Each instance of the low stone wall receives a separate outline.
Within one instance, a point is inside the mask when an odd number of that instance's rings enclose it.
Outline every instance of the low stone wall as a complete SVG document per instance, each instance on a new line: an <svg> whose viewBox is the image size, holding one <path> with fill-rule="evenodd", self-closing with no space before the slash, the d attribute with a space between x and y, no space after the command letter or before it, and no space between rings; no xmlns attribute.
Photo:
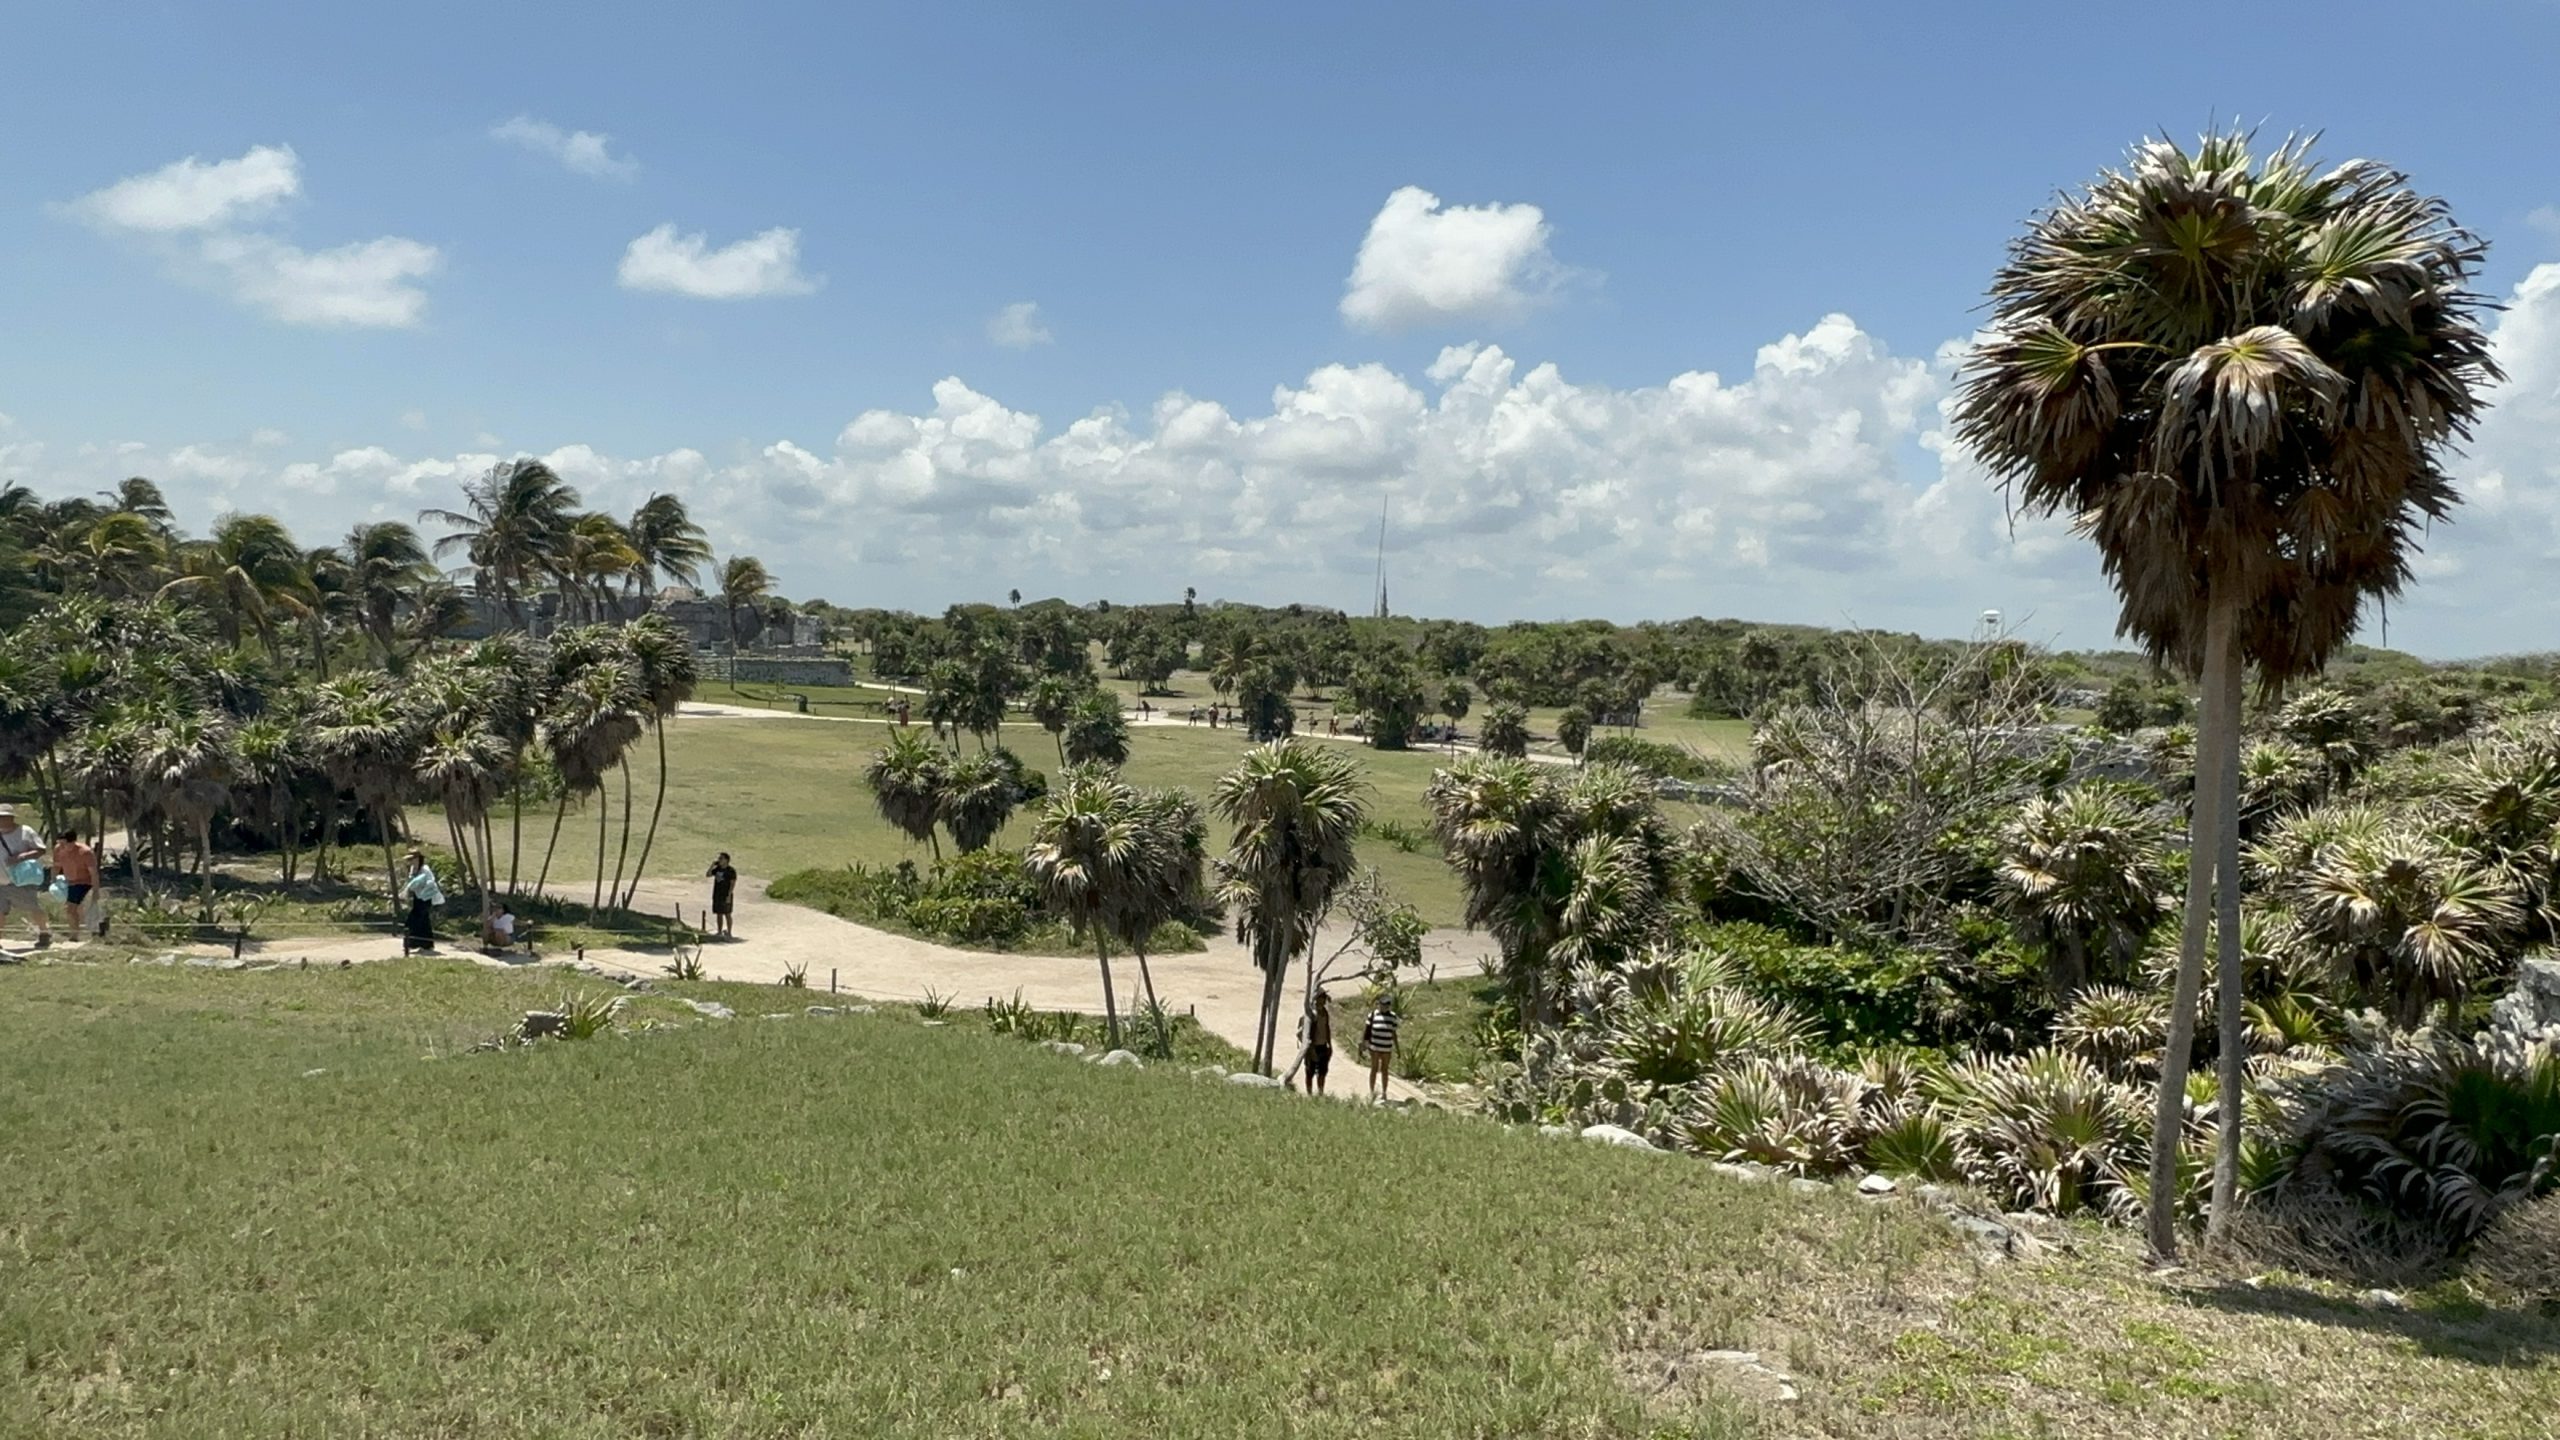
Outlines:
<svg viewBox="0 0 2560 1440"><path fill-rule="evenodd" d="M819 658L739 657L703 656L699 662L701 679L767 685L849 687L854 678L850 662L840 657Z"/></svg>

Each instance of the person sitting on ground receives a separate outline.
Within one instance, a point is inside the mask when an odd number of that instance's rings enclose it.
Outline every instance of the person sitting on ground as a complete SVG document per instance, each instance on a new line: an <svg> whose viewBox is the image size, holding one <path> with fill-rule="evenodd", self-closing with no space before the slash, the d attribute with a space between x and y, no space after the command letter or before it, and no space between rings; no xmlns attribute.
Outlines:
<svg viewBox="0 0 2560 1440"><path fill-rule="evenodd" d="M1310 1095L1325 1094L1333 1043L1331 1004L1329 996L1320 986L1311 997L1305 1014L1300 1018L1298 1036L1304 1048L1303 1069L1305 1092Z"/></svg>
<svg viewBox="0 0 2560 1440"><path fill-rule="evenodd" d="M42 837L19 821L13 806L0 802L0 932L5 932L9 918L21 912L29 917L35 935L33 948L40 950L51 945L50 923L41 896L50 879L43 857L46 849Z"/></svg>
<svg viewBox="0 0 2560 1440"><path fill-rule="evenodd" d="M66 830L56 839L52 852L52 869L65 888L66 925L75 939L89 934L88 917L91 898L100 882L94 849L82 842L77 830Z"/></svg>
<svg viewBox="0 0 2560 1440"><path fill-rule="evenodd" d="M1396 1046L1399 1023L1391 993L1381 992L1364 1025L1362 1039L1369 1062L1369 1091L1373 1101L1383 1103L1388 1098L1390 1066Z"/></svg>
<svg viewBox="0 0 2560 1440"><path fill-rule="evenodd" d="M409 904L403 938L403 957L415 953L433 953L435 949L434 919L436 910L443 903L444 897L436 878L423 853L413 850L406 857L407 875L400 892Z"/></svg>
<svg viewBox="0 0 2560 1440"><path fill-rule="evenodd" d="M710 910L713 920L713 933L722 938L734 939L733 924L734 894L738 876L728 852L721 852L704 873L713 881Z"/></svg>
<svg viewBox="0 0 2560 1440"><path fill-rule="evenodd" d="M484 923L483 948L493 954L502 954L513 948L517 921L510 908L502 904Z"/></svg>

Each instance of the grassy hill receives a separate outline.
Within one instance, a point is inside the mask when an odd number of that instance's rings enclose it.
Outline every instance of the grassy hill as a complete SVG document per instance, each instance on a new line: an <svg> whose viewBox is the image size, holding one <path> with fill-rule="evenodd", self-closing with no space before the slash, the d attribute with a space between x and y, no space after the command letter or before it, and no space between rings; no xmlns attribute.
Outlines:
<svg viewBox="0 0 2560 1440"><path fill-rule="evenodd" d="M2285 1286L2148 1283L2102 1231L2079 1232L2077 1256L1988 1268L1914 1207L1731 1182L1692 1162L1540 1137L1450 1115L1365 1111L1156 1072L1095 1069L961 1026L928 1030L909 1013L781 1020L806 994L711 986L742 1018L709 1022L662 998L633 1012L665 1030L482 1055L459 1052L576 980L422 961L341 971L239 973L62 964L0 969L0 1433L98 1436L395 1435L1432 1436L2541 1435L2560 1392L2560 1322L2445 1303L2376 1311ZM1801 1399L1764 1402L1701 1351L1749 1347L1792 1374Z"/></svg>

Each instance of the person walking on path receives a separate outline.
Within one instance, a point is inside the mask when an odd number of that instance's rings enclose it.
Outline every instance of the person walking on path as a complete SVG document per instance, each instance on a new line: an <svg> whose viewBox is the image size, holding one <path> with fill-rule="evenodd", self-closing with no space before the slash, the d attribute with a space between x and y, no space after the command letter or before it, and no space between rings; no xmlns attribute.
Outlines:
<svg viewBox="0 0 2560 1440"><path fill-rule="evenodd" d="M9 918L22 912L29 917L35 934L33 949L43 950L51 945L50 924L41 895L49 880L42 837L19 821L13 806L0 803L0 931L5 931Z"/></svg>
<svg viewBox="0 0 2560 1440"><path fill-rule="evenodd" d="M1391 993L1381 993L1364 1024L1362 1039L1369 1063L1369 1091L1373 1101L1383 1104L1388 1097L1390 1068L1397 1042L1399 1023Z"/></svg>
<svg viewBox="0 0 2560 1440"><path fill-rule="evenodd" d="M82 842L77 830L65 830L54 842L51 861L54 873L65 885L66 925L74 938L84 938L89 934L88 913L89 901L100 883L95 850Z"/></svg>
<svg viewBox="0 0 2560 1440"><path fill-rule="evenodd" d="M1310 1095L1324 1095L1333 1048L1333 1031L1330 998L1320 987L1314 994L1299 1022L1298 1035L1303 1051L1303 1071L1305 1092Z"/></svg>
<svg viewBox="0 0 2560 1440"><path fill-rule="evenodd" d="M733 923L734 898L738 875L728 852L721 852L704 873L712 882L710 910L714 933L721 938L734 940Z"/></svg>
<svg viewBox="0 0 2560 1440"><path fill-rule="evenodd" d="M406 857L408 872L400 893L409 902L403 940L403 957L416 953L435 953L434 911L443 903L444 897L433 871L422 852L413 850Z"/></svg>

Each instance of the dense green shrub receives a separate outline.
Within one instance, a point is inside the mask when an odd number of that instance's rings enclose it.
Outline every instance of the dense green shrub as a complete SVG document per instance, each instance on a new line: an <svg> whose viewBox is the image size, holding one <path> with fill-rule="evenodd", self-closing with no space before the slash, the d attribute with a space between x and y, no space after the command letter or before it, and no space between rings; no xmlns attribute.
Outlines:
<svg viewBox="0 0 2560 1440"><path fill-rule="evenodd" d="M2305 1088L2291 1115L2298 1156L2292 1183L2329 1184L2426 1226L2457 1245L2477 1237L2507 1210L2560 1188L2560 1052L2493 1032L2475 1043L2429 1034L2356 1052Z"/></svg>
<svg viewBox="0 0 2560 1440"><path fill-rule="evenodd" d="M1061 919L1046 910L1016 851L989 849L955 857L923 873L909 860L888 868L857 865L795 872L775 879L769 892L773 898L818 909L840 918L968 946L1004 950L1036 949L1068 953L1081 948ZM1169 922L1150 938L1150 950L1163 953L1197 950L1202 942L1191 926Z"/></svg>
<svg viewBox="0 0 2560 1440"><path fill-rule="evenodd" d="M1680 746L1621 734L1591 739L1582 752L1587 763L1611 764L1648 773L1657 777L1710 784L1730 779L1736 772L1732 765Z"/></svg>

